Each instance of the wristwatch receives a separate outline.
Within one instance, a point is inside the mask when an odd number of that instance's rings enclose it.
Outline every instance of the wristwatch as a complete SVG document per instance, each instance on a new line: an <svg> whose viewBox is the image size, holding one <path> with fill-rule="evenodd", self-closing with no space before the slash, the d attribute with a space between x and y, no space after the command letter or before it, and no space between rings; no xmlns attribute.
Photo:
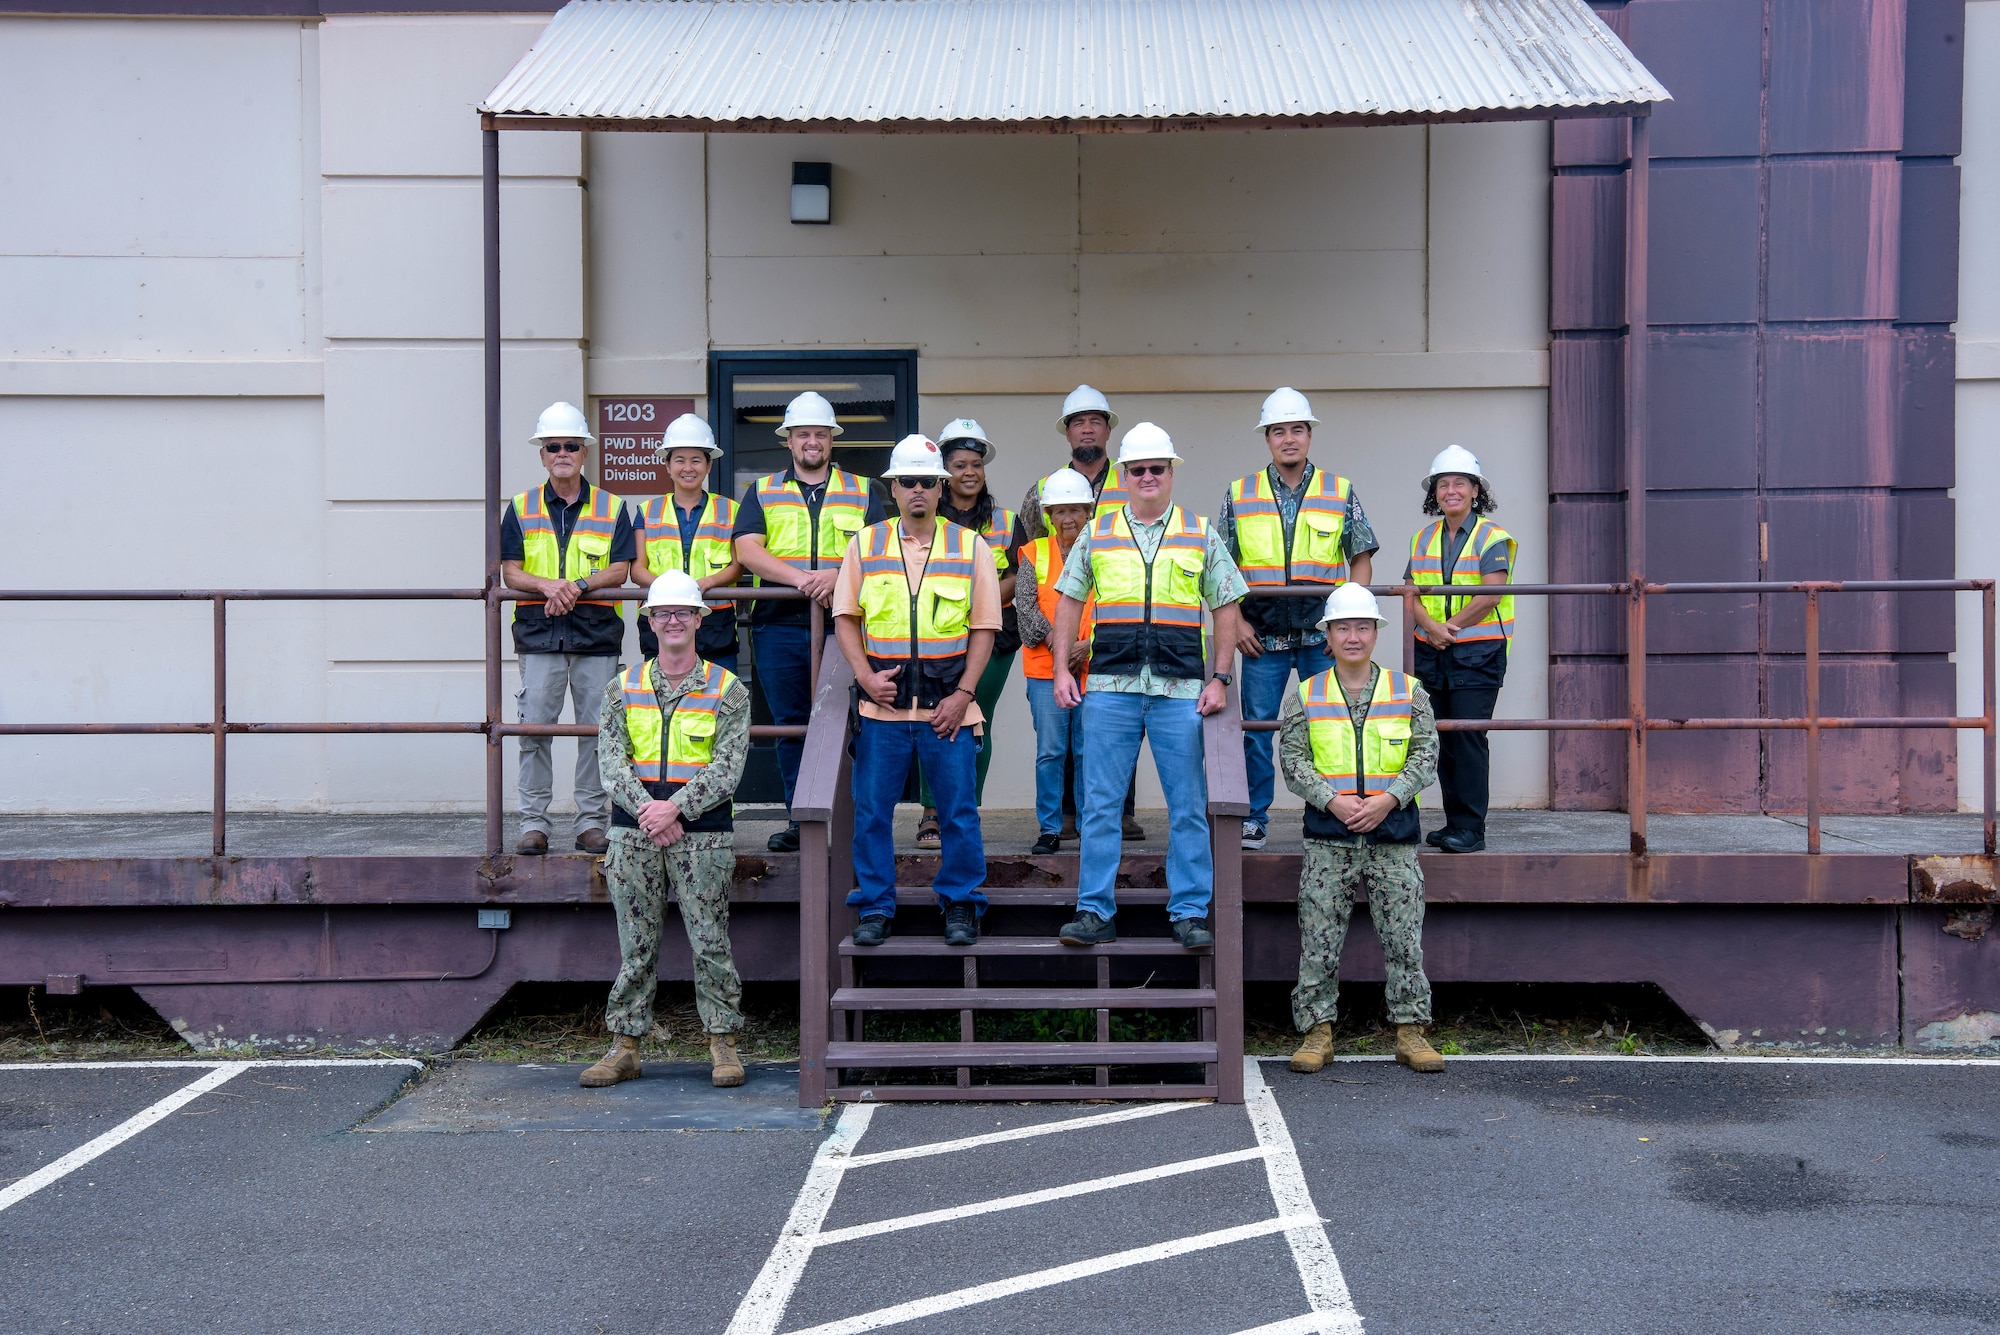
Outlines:
<svg viewBox="0 0 2000 1335"><path fill-rule="evenodd" d="M1233 674L1225 672L1216 672L1211 674L1211 680L1220 682L1226 686L1233 685Z"/></svg>
<svg viewBox="0 0 2000 1335"><path fill-rule="evenodd" d="M588 578L580 578L573 581L580 592L588 592L590 591Z"/></svg>

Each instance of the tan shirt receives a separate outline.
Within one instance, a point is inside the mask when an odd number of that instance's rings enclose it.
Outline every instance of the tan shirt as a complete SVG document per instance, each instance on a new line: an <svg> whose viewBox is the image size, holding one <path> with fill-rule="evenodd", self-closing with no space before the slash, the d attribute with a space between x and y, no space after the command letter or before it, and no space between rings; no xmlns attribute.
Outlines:
<svg viewBox="0 0 2000 1335"><path fill-rule="evenodd" d="M1002 625L1002 607L997 570L990 546L982 539L972 543L974 554L969 629L999 631ZM849 542L839 570L832 602L832 615L860 618L861 563L857 538ZM918 588L931 551L931 545L910 536L896 520L908 585L914 593ZM877 704L863 695L860 705L861 716L884 721L920 722L929 720L933 710L922 708L899 710ZM962 722L966 726L984 723L983 716L976 702L969 702ZM975 683L966 682L968 691Z"/></svg>

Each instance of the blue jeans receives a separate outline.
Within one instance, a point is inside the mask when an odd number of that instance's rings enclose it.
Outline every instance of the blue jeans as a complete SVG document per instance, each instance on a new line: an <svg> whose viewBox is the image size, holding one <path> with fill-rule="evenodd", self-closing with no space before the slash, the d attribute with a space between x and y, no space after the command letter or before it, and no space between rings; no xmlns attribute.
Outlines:
<svg viewBox="0 0 2000 1335"><path fill-rule="evenodd" d="M1240 692L1244 719L1277 720L1285 691L1295 668L1301 682L1333 667L1333 661L1321 643L1286 651L1265 650L1260 657L1242 656ZM1247 820L1266 824L1274 792L1274 733L1246 731L1242 737L1251 812Z"/></svg>
<svg viewBox="0 0 2000 1335"><path fill-rule="evenodd" d="M1081 750L1081 709L1065 709L1056 704L1053 680L1026 678L1025 684L1036 740L1035 783L1035 808L1039 834L1056 835L1061 831L1066 761Z"/></svg>
<svg viewBox="0 0 2000 1335"><path fill-rule="evenodd" d="M857 886L845 900L863 916L878 914L894 917L896 872L893 818L913 763L920 762L930 781L942 833L941 865L932 887L941 907L948 902L971 902L982 915L988 902L980 889L987 871L975 794L977 740L970 728L962 728L952 742L940 739L928 723L890 722L862 717L856 739L852 777L854 807L853 864Z"/></svg>
<svg viewBox="0 0 2000 1335"><path fill-rule="evenodd" d="M1167 871L1170 920L1207 916L1212 898L1213 865L1208 818L1202 727L1196 700L1092 690L1083 697L1081 726L1089 744L1081 749L1079 820L1080 908L1108 919L1116 912L1115 881L1122 851L1121 813L1126 790L1134 772L1142 737L1150 742L1168 808L1169 840Z"/></svg>
<svg viewBox="0 0 2000 1335"><path fill-rule="evenodd" d="M756 685L763 695L774 724L796 726L809 723L814 686L811 680L811 639L809 626L779 624L753 627L752 634ZM791 806L803 752L803 738L779 738L775 744L786 806Z"/></svg>

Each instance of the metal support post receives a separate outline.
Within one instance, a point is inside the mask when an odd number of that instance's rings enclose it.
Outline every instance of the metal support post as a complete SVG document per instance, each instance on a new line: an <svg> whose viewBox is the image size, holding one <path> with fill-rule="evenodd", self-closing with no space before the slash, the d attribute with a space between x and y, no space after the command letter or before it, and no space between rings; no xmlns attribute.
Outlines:
<svg viewBox="0 0 2000 1335"><path fill-rule="evenodd" d="M501 495L501 318L499 210L499 138L490 116L482 118L483 189L484 353L485 436L483 521L485 532L484 676L486 739L485 794L485 849L488 855L500 854L503 843L502 824L504 739L499 730L502 694L501 601L497 598L502 584L499 542Z"/></svg>
<svg viewBox="0 0 2000 1335"><path fill-rule="evenodd" d="M212 732L213 746L212 822L212 853L219 858L225 855L226 845L227 692L226 597L217 594L212 601L213 666L212 674L213 688Z"/></svg>
<svg viewBox="0 0 2000 1335"><path fill-rule="evenodd" d="M1983 692L1982 771L1983 848L1988 857L1996 854L1996 803L1995 790L1996 768L1996 587L1990 580L1981 590L1982 608Z"/></svg>
<svg viewBox="0 0 2000 1335"><path fill-rule="evenodd" d="M1820 708L1820 590L1812 589L1806 592L1805 630L1806 760L1806 783L1807 853L1821 853L1821 811L1820 772L1821 752Z"/></svg>
<svg viewBox="0 0 2000 1335"><path fill-rule="evenodd" d="M1630 161L1628 178L1625 300L1627 329L1624 398L1624 468L1627 499L1626 540L1630 593L1627 650L1628 702L1631 724L1628 757L1627 797L1630 825L1630 852L1643 859L1648 853L1647 822L1645 549L1646 543L1646 478L1644 462L1644 425L1647 414L1646 346L1648 334L1647 282L1649 174L1649 118L1635 115L1630 122Z"/></svg>

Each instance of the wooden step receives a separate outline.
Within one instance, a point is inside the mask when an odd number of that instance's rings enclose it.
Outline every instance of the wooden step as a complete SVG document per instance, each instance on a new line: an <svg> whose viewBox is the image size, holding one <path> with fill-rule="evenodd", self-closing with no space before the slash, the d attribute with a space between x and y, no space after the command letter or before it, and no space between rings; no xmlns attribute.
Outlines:
<svg viewBox="0 0 2000 1335"><path fill-rule="evenodd" d="M856 987L835 989L831 1003L832 1009L858 1011L893 1010L1181 1009L1214 1007L1217 999L1214 989L1151 987L1079 988Z"/></svg>
<svg viewBox="0 0 2000 1335"><path fill-rule="evenodd" d="M1199 1100L1219 1098L1219 1090L1215 1084L1151 1084L1089 1085L1085 1084L948 1086L919 1084L903 1085L858 1084L828 1088L827 1097L834 1102L935 1102L973 1098L988 1102L1051 1101L1094 1103L1110 1100Z"/></svg>
<svg viewBox="0 0 2000 1335"><path fill-rule="evenodd" d="M1162 1064L1208 1064L1217 1061L1217 1045L1213 1042L919 1042L891 1043L835 1041L827 1044L824 1065L829 1068L985 1067L996 1066L1116 1066ZM1088 1096L1089 1086L1078 1089Z"/></svg>
<svg viewBox="0 0 2000 1335"><path fill-rule="evenodd" d="M1077 901L1077 888L1061 886L1037 887L1003 887L986 886L980 888L990 905L1017 906L1047 906L1072 909ZM1121 888L1116 893L1120 909L1139 907L1163 907L1169 902L1170 891L1163 888ZM898 907L937 907L936 895L928 886L899 886L896 891Z"/></svg>
<svg viewBox="0 0 2000 1335"><path fill-rule="evenodd" d="M1212 954L1212 948L1187 949L1168 937L1132 937L1094 946L1068 946L1051 936L1007 936L984 935L972 946L948 946L939 935L896 935L877 947L856 947L850 934L837 945L840 954L861 957L910 957L1005 956L1051 958L1061 956L1087 957L1097 955L1199 957Z"/></svg>

